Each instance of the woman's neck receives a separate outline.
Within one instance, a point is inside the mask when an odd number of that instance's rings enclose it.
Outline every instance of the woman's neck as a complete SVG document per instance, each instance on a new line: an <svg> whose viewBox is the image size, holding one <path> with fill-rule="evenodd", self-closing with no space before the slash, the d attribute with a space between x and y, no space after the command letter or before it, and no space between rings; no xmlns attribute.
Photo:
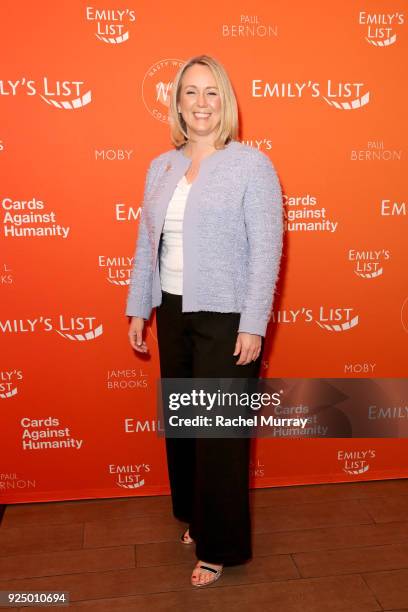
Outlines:
<svg viewBox="0 0 408 612"><path fill-rule="evenodd" d="M213 143L194 141L189 140L184 146L184 152L186 156L192 159L202 159L210 155L216 151L216 149Z"/></svg>

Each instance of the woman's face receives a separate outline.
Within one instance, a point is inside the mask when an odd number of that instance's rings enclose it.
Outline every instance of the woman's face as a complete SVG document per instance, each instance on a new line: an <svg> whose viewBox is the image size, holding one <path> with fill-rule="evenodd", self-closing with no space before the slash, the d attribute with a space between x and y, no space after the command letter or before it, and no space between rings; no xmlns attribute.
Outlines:
<svg viewBox="0 0 408 612"><path fill-rule="evenodd" d="M194 64L187 69L183 76L180 89L180 96L178 104L178 109L186 123L188 136L194 139L198 136L208 136L217 129L221 118L221 103L220 94L214 77L211 70L206 66L198 64Z"/></svg>

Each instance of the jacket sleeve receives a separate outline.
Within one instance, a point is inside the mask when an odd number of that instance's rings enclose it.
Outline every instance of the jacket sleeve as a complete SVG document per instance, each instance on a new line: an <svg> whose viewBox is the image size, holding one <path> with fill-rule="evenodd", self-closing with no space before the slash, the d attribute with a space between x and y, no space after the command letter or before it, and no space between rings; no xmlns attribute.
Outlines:
<svg viewBox="0 0 408 612"><path fill-rule="evenodd" d="M238 331L265 336L268 323L272 313L273 299L279 271L282 252L283 236L283 218L282 193L278 177L274 167L268 156L262 152L256 151L255 160L251 167L249 181L244 197L244 215L249 249L247 287Z"/></svg>
<svg viewBox="0 0 408 612"><path fill-rule="evenodd" d="M149 240L146 223L144 202L152 184L154 173L154 161L152 161L147 172L142 206L139 224L138 237L136 243L136 247L131 275L126 307L126 316L132 316L141 317L148 320L152 310L152 294L153 272L152 249Z"/></svg>

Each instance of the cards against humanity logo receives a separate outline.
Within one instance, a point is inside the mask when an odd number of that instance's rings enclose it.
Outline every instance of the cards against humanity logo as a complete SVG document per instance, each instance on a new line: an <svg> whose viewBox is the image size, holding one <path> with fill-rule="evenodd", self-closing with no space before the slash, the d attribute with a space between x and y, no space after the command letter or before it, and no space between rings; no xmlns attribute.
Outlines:
<svg viewBox="0 0 408 612"><path fill-rule="evenodd" d="M174 78L179 69L185 62L178 59L163 59L155 63L147 70L142 83L142 95L143 101L147 109L152 116L159 121L168 122L169 119L168 114L171 92Z"/></svg>
<svg viewBox="0 0 408 612"><path fill-rule="evenodd" d="M96 30L95 35L97 39L105 43L117 45L129 40L129 23L134 22L136 18L134 9L98 9L91 6L86 6L86 20L95 22Z"/></svg>

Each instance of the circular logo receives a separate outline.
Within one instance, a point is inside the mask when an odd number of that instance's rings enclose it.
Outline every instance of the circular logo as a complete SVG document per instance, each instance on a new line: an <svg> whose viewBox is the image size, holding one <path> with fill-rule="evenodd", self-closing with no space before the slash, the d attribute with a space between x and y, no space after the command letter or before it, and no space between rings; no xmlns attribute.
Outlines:
<svg viewBox="0 0 408 612"><path fill-rule="evenodd" d="M163 59L155 63L147 70L142 83L142 96L144 104L151 115L157 120L168 123L169 119L168 113L169 109L170 99L174 78L178 71L185 62L179 59Z"/></svg>

